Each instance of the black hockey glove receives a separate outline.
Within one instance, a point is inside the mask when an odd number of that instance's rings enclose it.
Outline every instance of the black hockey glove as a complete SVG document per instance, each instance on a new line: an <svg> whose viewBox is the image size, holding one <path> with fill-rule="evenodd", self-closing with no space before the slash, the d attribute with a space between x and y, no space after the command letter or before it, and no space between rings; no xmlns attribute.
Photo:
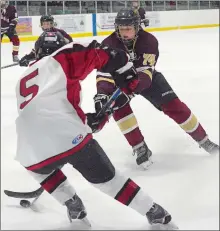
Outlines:
<svg viewBox="0 0 220 231"><path fill-rule="evenodd" d="M33 51L29 54L28 54L21 58L20 62L19 60L19 65L22 66L28 66L30 61L33 61L36 57L35 56L35 52Z"/></svg>
<svg viewBox="0 0 220 231"><path fill-rule="evenodd" d="M21 66L26 66L27 67L28 66L30 61L28 59L27 55L26 55L20 59L19 64Z"/></svg>
<svg viewBox="0 0 220 231"><path fill-rule="evenodd" d="M100 131L108 121L108 114L105 114L101 116L97 117L97 113L87 113L86 115L87 119L87 123L90 128L91 128L92 132L92 133L96 133Z"/></svg>
<svg viewBox="0 0 220 231"><path fill-rule="evenodd" d="M149 19L144 19L140 22L143 23L145 27L149 26Z"/></svg>
<svg viewBox="0 0 220 231"><path fill-rule="evenodd" d="M13 35L15 32L15 27L17 26L13 25L10 25L7 32L9 32L7 33Z"/></svg>
<svg viewBox="0 0 220 231"><path fill-rule="evenodd" d="M119 109L120 108L126 105L130 100L133 96L134 95L126 95L125 93L121 92L121 93L116 100L114 105L111 109L107 110L107 112L109 115L113 113L114 111ZM105 94L96 94L93 99L94 99L96 113L99 113L104 105L107 103L110 97L111 96L109 96Z"/></svg>
<svg viewBox="0 0 220 231"><path fill-rule="evenodd" d="M129 95L130 94L132 94L135 90L139 82L138 75L138 74L135 68L134 67L132 62L128 62L125 66L116 71L115 73L111 73L116 85L117 86L124 92Z"/></svg>

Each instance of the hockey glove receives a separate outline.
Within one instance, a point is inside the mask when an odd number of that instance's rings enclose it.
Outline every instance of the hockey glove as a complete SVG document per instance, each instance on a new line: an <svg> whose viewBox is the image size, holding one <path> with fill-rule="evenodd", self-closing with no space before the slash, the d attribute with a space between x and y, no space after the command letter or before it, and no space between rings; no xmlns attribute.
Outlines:
<svg viewBox="0 0 220 231"><path fill-rule="evenodd" d="M35 52L33 49L32 52L29 54L28 54L21 58L20 62L19 60L19 65L22 66L28 66L30 61L32 61L36 58L35 53Z"/></svg>
<svg viewBox="0 0 220 231"><path fill-rule="evenodd" d="M13 24L14 25L10 25L8 29L7 33L13 35L15 31L15 27L17 27Z"/></svg>
<svg viewBox="0 0 220 231"><path fill-rule="evenodd" d="M96 133L100 131L108 121L108 116L109 115L105 114L102 116L97 117L97 113L87 113L86 115L87 119L87 123L90 128L91 128L92 132L92 133Z"/></svg>
<svg viewBox="0 0 220 231"><path fill-rule="evenodd" d="M134 67L132 62L128 62L125 66L121 68L114 73L112 73L112 76L115 82L116 86L118 86L121 90L127 94L132 94L135 90L139 82L138 78L138 74L135 68Z"/></svg>
<svg viewBox="0 0 220 231"><path fill-rule="evenodd" d="M116 100L115 103L112 108L107 111L107 112L109 115L113 113L116 109L117 110L122 107L126 105L130 100L133 96L134 95L127 95L124 93L122 91ZM105 94L96 94L93 99L94 99L96 113L99 113L104 105L107 103L110 97L111 96L109 96Z"/></svg>
<svg viewBox="0 0 220 231"><path fill-rule="evenodd" d="M19 65L22 66L26 66L26 68L29 64L29 60L28 59L26 54L24 57L23 56L19 62Z"/></svg>
<svg viewBox="0 0 220 231"><path fill-rule="evenodd" d="M140 22L143 23L145 27L148 27L149 25L149 19L144 19Z"/></svg>

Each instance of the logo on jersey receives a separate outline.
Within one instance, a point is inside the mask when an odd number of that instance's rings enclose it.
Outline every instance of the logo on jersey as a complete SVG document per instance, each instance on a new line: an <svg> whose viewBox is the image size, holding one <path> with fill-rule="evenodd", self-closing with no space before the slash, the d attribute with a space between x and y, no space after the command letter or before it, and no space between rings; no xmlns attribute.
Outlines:
<svg viewBox="0 0 220 231"><path fill-rule="evenodd" d="M80 143L83 139L83 135L81 134L79 135L73 139L72 144L76 145L76 144Z"/></svg>

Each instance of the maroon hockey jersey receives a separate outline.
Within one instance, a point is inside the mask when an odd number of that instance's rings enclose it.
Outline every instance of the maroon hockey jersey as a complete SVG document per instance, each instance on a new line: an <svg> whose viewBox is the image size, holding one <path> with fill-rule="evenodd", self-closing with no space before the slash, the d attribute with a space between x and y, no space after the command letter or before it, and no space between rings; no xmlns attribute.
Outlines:
<svg viewBox="0 0 220 231"><path fill-rule="evenodd" d="M1 10L1 32L6 32L10 26L14 26L14 28L17 24L18 20L17 12L15 7L11 5L8 5L6 8L2 9Z"/></svg>
<svg viewBox="0 0 220 231"><path fill-rule="evenodd" d="M108 45L113 48L117 48L129 52L130 58L138 72L139 80L140 81L136 90L138 92L140 92L151 85L154 70L159 56L158 41L154 35L150 33L146 32L141 28L138 34L137 40L132 50L128 51L125 46L123 42L118 38L116 33L114 32L106 38L104 39L102 43ZM96 80L97 84L97 92L100 93L111 95L115 89L115 85L112 76L108 73L97 72Z"/></svg>

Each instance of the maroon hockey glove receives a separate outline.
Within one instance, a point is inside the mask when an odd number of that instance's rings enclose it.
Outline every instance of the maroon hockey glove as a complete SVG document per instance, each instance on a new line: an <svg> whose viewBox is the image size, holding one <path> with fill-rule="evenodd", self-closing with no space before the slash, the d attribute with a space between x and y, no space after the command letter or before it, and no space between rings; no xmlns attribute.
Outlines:
<svg viewBox="0 0 220 231"><path fill-rule="evenodd" d="M96 133L100 131L108 121L108 114L105 114L102 116L97 117L97 113L87 113L86 115L87 119L87 123L90 128L91 128L92 132L92 133Z"/></svg>

